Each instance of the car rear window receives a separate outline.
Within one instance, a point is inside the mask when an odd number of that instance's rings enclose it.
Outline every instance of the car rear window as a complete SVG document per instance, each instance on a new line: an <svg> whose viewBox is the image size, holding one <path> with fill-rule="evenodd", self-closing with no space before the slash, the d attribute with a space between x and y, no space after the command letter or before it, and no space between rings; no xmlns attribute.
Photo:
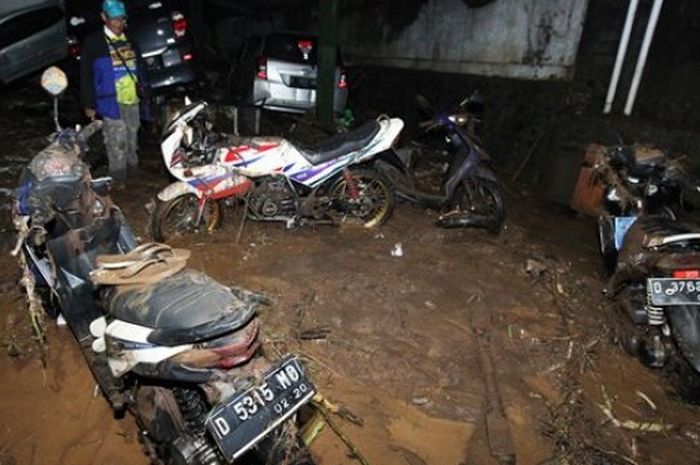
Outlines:
<svg viewBox="0 0 700 465"><path fill-rule="evenodd" d="M266 57L282 61L297 63L304 63L313 65L317 65L318 39L314 36L307 36L295 34L272 34L266 37L263 53ZM341 64L340 55L339 50L337 53L337 64Z"/></svg>
<svg viewBox="0 0 700 465"><path fill-rule="evenodd" d="M64 15L63 11L58 7L52 7L34 10L19 15L0 24L0 48L4 48L12 44L22 40L54 25L62 19Z"/></svg>

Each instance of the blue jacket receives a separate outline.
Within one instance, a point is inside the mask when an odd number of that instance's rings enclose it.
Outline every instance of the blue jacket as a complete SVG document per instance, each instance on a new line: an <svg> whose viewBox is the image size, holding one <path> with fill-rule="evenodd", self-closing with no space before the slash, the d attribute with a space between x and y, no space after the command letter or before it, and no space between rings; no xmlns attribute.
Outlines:
<svg viewBox="0 0 700 465"><path fill-rule="evenodd" d="M86 37L83 45L81 57L81 97L84 108L94 108L99 116L114 119L120 119L119 105L116 98L115 76L112 62L103 29L101 27L98 31ZM137 59L137 70L136 75L138 80L142 85L146 82L143 70L143 65L137 48L132 42L131 44L136 53Z"/></svg>

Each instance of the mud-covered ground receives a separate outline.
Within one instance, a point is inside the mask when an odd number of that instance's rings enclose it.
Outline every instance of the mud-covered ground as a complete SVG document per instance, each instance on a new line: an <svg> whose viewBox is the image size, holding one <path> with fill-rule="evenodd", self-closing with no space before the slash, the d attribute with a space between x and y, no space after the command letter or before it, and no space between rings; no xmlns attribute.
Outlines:
<svg viewBox="0 0 700 465"><path fill-rule="evenodd" d="M267 293L275 302L262 313L266 351L272 355L288 352L301 353L320 391L331 400L342 404L363 420L363 427L336 417L336 423L371 465L477 465L490 463L484 426L485 392L472 322L477 317L491 322L490 340L499 384L519 464L664 464L697 463L700 451L699 409L681 400L661 372L649 370L617 348L611 331L613 306L602 296L603 282L592 221L543 204L514 187L508 189L508 221L499 237L475 230L442 230L434 227L435 213L401 203L382 231L319 227L286 231L282 225L247 223L236 245L237 226L231 222L213 234L197 236L185 244L194 251L190 264L222 281ZM145 464L133 419L114 420L68 330L48 322L46 367L42 370L37 344L32 340L24 295L13 285L16 267L8 252L12 247L9 189L14 187L20 169L51 130L50 107L38 97L36 88L19 88L0 103L0 120L2 232L0 329L0 465L61 464ZM113 195L140 238L147 239L145 204L168 180L152 140L145 140L141 173ZM320 465L359 464L329 427L324 430L310 448ZM300 340L300 332L322 327L331 329L325 340ZM402 257L390 254L401 243Z"/></svg>

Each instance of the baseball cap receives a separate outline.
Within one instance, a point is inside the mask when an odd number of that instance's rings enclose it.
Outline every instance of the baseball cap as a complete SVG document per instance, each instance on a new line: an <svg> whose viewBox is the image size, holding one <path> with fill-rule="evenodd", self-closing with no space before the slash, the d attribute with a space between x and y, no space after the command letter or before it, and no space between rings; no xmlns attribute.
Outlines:
<svg viewBox="0 0 700 465"><path fill-rule="evenodd" d="M127 15L125 6L123 2L119 0L104 0L102 4L102 10L105 15L109 18L125 17Z"/></svg>

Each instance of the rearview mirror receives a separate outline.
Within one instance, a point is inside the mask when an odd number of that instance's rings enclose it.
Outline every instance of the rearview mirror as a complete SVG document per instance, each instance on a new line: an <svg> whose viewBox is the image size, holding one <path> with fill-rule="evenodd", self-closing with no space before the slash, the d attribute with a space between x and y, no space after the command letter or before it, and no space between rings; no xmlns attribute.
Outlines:
<svg viewBox="0 0 700 465"><path fill-rule="evenodd" d="M68 86L68 81L64 72L57 67L53 66L44 71L41 78L41 87L54 97L59 96Z"/></svg>

